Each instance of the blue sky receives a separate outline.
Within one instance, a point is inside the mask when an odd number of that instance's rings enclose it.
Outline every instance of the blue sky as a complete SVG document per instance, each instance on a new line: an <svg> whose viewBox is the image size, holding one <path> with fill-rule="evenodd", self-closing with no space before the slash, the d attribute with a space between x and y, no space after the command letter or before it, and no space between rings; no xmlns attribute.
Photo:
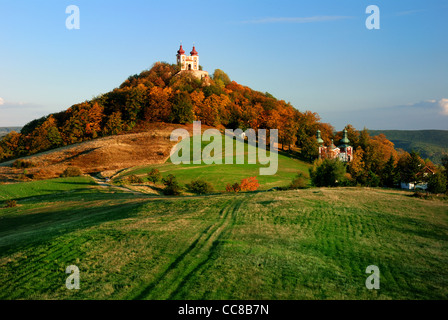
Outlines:
<svg viewBox="0 0 448 320"><path fill-rule="evenodd" d="M423 1L404 0L386 1L321 0L311 1L211 1L124 1L0 0L0 126L20 126L37 117L62 110L119 86L128 76L149 68L156 61L175 62L175 55L181 40L188 53L195 42L200 58L200 64L211 73L218 68L224 70L233 80L259 91L269 92L279 99L291 102L299 111L310 110L320 114L323 121L332 123L339 131L348 122L360 129L367 127L371 129L448 129L448 2L435 0ZM65 25L66 7L73 4L80 8L80 30L68 30ZM368 30L364 24L367 18L366 7L373 4L380 8L380 30Z"/></svg>

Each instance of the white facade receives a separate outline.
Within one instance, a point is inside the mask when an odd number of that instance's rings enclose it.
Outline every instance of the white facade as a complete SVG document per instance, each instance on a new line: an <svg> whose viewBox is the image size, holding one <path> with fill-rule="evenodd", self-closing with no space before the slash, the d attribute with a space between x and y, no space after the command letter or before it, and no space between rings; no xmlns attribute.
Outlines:
<svg viewBox="0 0 448 320"><path fill-rule="evenodd" d="M182 71L189 70L195 71L199 71L199 57L195 49L195 47L194 46L190 56L187 56L181 45L177 55L177 62L180 66Z"/></svg>

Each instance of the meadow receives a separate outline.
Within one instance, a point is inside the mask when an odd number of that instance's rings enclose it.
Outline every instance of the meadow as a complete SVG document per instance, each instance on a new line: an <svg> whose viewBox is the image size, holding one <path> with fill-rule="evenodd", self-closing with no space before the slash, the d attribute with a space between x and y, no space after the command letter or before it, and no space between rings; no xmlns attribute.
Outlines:
<svg viewBox="0 0 448 320"><path fill-rule="evenodd" d="M132 169L123 171L113 179L117 182L130 175L137 175L144 179L148 172L153 168L158 169L164 177L168 174L174 174L180 183L185 184L199 178L211 183L216 191L225 191L225 188L228 183L233 184L249 177L256 177L260 185L259 190L268 190L274 188L287 186L298 172L302 172L307 176L310 164L298 160L291 157L286 153L282 152L278 152L278 171L273 175L260 175L260 168L267 168L270 164L260 164L258 160L256 164L250 164L248 160L248 148L247 141L244 143L234 139L233 150L233 155L226 157L224 152L225 148L226 140L231 138L223 135L222 140L222 165L208 164L204 163L203 158L200 164L173 164L169 157L166 163L134 167ZM185 141L190 143L190 159L201 159L201 154L194 150L192 139ZM244 164L237 164L237 156L244 156ZM202 141L201 151L211 142ZM244 151L239 151L238 146L243 145ZM272 154L267 150L268 159ZM230 159L233 164L225 164Z"/></svg>
<svg viewBox="0 0 448 320"><path fill-rule="evenodd" d="M448 299L448 203L444 200L424 200L410 197L411 193L395 190L355 188L312 188L303 190L174 197L138 194L97 186L89 176L4 185L0 185L0 203L11 198L17 201L18 207L0 209L0 299L305 299ZM71 264L80 268L80 290L68 290L65 286L67 275L65 270ZM377 265L380 270L380 290L368 290L365 286L368 265Z"/></svg>

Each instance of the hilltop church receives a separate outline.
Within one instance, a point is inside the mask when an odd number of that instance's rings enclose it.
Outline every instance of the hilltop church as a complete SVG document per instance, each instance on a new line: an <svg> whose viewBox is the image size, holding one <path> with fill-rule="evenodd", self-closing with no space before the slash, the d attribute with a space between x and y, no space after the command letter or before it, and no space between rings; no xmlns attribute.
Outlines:
<svg viewBox="0 0 448 320"><path fill-rule="evenodd" d="M209 80L209 73L206 71L200 70L199 59L199 55L194 46L188 57L185 53L186 53L181 44L176 56L177 58L177 64L181 67L181 71L178 74L187 72L191 74L195 77L200 80L204 79Z"/></svg>

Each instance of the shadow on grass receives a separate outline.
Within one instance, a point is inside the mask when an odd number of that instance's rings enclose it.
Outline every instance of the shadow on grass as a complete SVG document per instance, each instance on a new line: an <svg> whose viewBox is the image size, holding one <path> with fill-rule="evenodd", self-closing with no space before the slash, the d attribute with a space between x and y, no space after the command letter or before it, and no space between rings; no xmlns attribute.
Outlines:
<svg viewBox="0 0 448 320"><path fill-rule="evenodd" d="M115 221L135 216L146 202L130 203L119 202L120 198L114 198L115 203L106 202L90 206L88 200L84 203L80 202L76 207L68 207L62 202L60 206L51 208L47 211L31 214L12 215L4 216L0 219L0 257L12 254L25 247L45 242L59 236L96 226L106 222ZM92 201L91 194L84 194L89 197L89 201ZM131 197L128 196L121 199L128 199Z"/></svg>

